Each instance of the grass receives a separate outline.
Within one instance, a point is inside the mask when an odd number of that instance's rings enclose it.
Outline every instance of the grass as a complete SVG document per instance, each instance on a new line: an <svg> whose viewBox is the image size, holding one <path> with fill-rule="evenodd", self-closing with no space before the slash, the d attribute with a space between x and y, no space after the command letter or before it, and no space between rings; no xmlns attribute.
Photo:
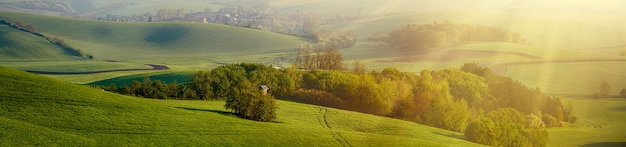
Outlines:
<svg viewBox="0 0 626 147"><path fill-rule="evenodd" d="M66 54L63 49L51 43L45 39L23 31L20 31L11 27L4 25L0 25L0 62L5 61L36 61L59 60L74 60L78 58L76 57L70 56Z"/></svg>
<svg viewBox="0 0 626 147"><path fill-rule="evenodd" d="M99 73L93 74L71 75L42 75L44 76L60 80L67 82L78 84L87 84L103 80L132 75L143 74L148 74L157 72L161 72L159 71L155 71L150 70L146 71L131 71L115 72Z"/></svg>
<svg viewBox="0 0 626 147"><path fill-rule="evenodd" d="M284 101L278 101L278 119L271 123L256 122L235 117L223 108L224 101L194 101L156 100L122 96L79 85L72 84L7 68L0 67L0 100L0 122L4 125L0 127L0 141L4 146L25 145L46 145L119 146L152 145L179 146L229 146L250 145L267 146L339 146L343 145L358 146L480 146L464 140L462 134L421 125L410 122L347 111Z"/></svg>
<svg viewBox="0 0 626 147"><path fill-rule="evenodd" d="M113 60L130 59L163 58L176 58L203 57L219 55L229 55L233 56L266 53L288 52L298 48L302 44L309 43L307 39L259 30L213 24L191 23L119 23L90 20L86 20L18 13L0 12L0 18L15 18L35 26L45 35L62 37L71 45L102 60L115 59Z"/></svg>
<svg viewBox="0 0 626 147"><path fill-rule="evenodd" d="M168 84L173 82L176 81L178 85L179 84L185 83L191 79L191 77L195 72L196 71L192 71L188 72L163 72L144 74L137 74L125 76L122 76L114 78L103 80L91 83L88 84L92 85L96 85L109 86L112 84L114 84L118 86L127 85L131 85L132 81L137 81L142 82L144 78L144 77L148 77L153 81L159 80Z"/></svg>
<svg viewBox="0 0 626 147"><path fill-rule="evenodd" d="M626 145L626 122L626 99L620 98L565 98L564 102L571 101L575 107L574 114L578 119L577 123L566 125L565 127L548 129L550 137L548 146L622 146Z"/></svg>
<svg viewBox="0 0 626 147"><path fill-rule="evenodd" d="M44 71L65 72L77 72L100 71L110 70L127 69L152 69L151 66L133 63L117 62L92 61L81 60L75 61L53 61L31 62L0 62L0 66L1 65L22 70Z"/></svg>
<svg viewBox="0 0 626 147"><path fill-rule="evenodd" d="M592 62L570 63L557 63L535 64L518 65L508 67L508 71L504 75L520 81L530 87L538 87L543 91L548 93L565 94L577 94L592 95L599 92L601 81L608 81L611 85L611 95L619 95L619 91L623 88L626 88L626 68L626 62L622 62Z"/></svg>

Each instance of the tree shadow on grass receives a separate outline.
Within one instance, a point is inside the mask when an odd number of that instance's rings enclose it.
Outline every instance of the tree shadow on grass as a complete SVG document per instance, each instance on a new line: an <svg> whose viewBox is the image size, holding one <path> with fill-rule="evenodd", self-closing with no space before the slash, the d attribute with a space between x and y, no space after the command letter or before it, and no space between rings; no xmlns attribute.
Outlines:
<svg viewBox="0 0 626 147"><path fill-rule="evenodd" d="M179 107L175 107L175 108L189 110L193 111L210 112L232 117L240 118L242 117L239 117L234 113L228 111L218 110L199 109L197 108ZM285 122L279 121L273 120L275 121L271 121L271 123L276 123L285 124ZM249 120L252 121L254 120ZM244 119L243 117L242 119ZM246 120L248 120L247 118Z"/></svg>
<svg viewBox="0 0 626 147"><path fill-rule="evenodd" d="M188 110L195 111L210 112L219 114L227 116L233 116L237 117L236 116L234 113L226 111L219 110L215 110L201 109L195 108L179 107L174 107L176 108Z"/></svg>
<svg viewBox="0 0 626 147"><path fill-rule="evenodd" d="M582 147L626 147L626 142L593 142L591 143L587 143L589 144L582 145Z"/></svg>
<svg viewBox="0 0 626 147"><path fill-rule="evenodd" d="M626 106L621 106L623 107L616 107L610 108L610 110L619 111L626 111Z"/></svg>
<svg viewBox="0 0 626 147"><path fill-rule="evenodd" d="M449 133L433 132L433 134L435 134L443 136L455 138L463 140L466 140L470 141L463 135Z"/></svg>

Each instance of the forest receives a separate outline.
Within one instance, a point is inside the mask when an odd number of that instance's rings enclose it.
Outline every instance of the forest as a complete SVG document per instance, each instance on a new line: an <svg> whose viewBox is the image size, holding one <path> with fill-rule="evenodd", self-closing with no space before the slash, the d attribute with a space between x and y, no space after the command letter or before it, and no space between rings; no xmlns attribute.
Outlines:
<svg viewBox="0 0 626 147"><path fill-rule="evenodd" d="M461 43L474 42L503 42L524 44L528 43L525 39L521 38L519 34L496 27L492 27L481 25L459 24L453 23L450 21L444 21L443 23L435 22L427 24L410 24L394 30L387 35L380 33L374 33L369 36L367 40L372 41L378 41L387 43L390 47L397 50L420 53L424 53L436 49Z"/></svg>

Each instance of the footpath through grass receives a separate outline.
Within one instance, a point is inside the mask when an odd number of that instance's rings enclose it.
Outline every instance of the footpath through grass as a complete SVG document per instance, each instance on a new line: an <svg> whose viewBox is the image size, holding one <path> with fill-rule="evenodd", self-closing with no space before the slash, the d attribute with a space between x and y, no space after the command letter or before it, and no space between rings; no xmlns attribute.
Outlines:
<svg viewBox="0 0 626 147"><path fill-rule="evenodd" d="M347 111L283 101L278 101L278 119L271 123L256 122L236 117L223 108L224 101L195 101L155 100L123 96L69 83L11 69L0 67L0 125L0 145L5 146L23 145L96 146L128 146L143 145L176 146L235 146L239 145L278 146L475 146L479 145L464 140L463 134L425 126L410 122Z"/></svg>

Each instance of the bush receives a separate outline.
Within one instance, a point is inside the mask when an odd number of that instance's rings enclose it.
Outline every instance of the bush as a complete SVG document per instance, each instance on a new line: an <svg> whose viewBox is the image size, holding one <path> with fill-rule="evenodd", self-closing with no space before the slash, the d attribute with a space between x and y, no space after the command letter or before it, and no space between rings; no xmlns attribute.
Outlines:
<svg viewBox="0 0 626 147"><path fill-rule="evenodd" d="M622 97L626 97L626 88L625 88L621 90L620 94Z"/></svg>
<svg viewBox="0 0 626 147"><path fill-rule="evenodd" d="M543 114L543 115L542 119L544 123L546 126L547 127L557 127L561 125L560 121L556 118L553 116L549 114Z"/></svg>
<svg viewBox="0 0 626 147"><path fill-rule="evenodd" d="M572 123L576 123L577 119L578 118L574 116L570 116L567 118L567 122Z"/></svg>

